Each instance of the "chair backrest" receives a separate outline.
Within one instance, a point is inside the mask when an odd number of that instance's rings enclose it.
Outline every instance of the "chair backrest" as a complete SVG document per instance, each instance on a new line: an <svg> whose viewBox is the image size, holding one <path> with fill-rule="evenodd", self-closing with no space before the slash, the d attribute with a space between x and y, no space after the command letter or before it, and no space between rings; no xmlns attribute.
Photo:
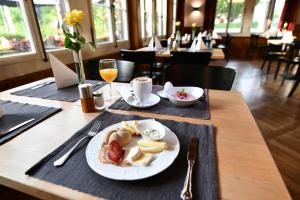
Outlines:
<svg viewBox="0 0 300 200"><path fill-rule="evenodd" d="M208 65L209 62L211 58L212 53L207 51L197 52L191 52L175 51L171 51L171 62L175 64L199 64L204 66Z"/></svg>
<svg viewBox="0 0 300 200"><path fill-rule="evenodd" d="M125 60L133 62L136 64L148 64L153 65L151 64L155 63L155 51L144 51L128 50L122 49L121 52L121 56L123 60Z"/></svg>
<svg viewBox="0 0 300 200"><path fill-rule="evenodd" d="M281 44L277 45L273 44L269 43L271 44L268 44L266 51L269 52L282 52L283 50L283 45Z"/></svg>
<svg viewBox="0 0 300 200"><path fill-rule="evenodd" d="M259 35L257 34L250 34L250 45L257 45L259 40Z"/></svg>
<svg viewBox="0 0 300 200"><path fill-rule="evenodd" d="M129 82L133 79L133 75L135 67L135 65L133 62L121 60L116 60L116 62L118 70L118 74L116 79L115 80L115 81L120 82ZM92 59L94 60L88 60L86 63L86 69L87 75L89 79L98 80L103 80L101 77L99 73L99 60L98 60Z"/></svg>
<svg viewBox="0 0 300 200"><path fill-rule="evenodd" d="M176 86L194 86L203 88L223 90L230 90L232 86L236 73L234 69L215 66L205 66L205 67L197 65L171 64L165 67L165 80L170 82Z"/></svg>
<svg viewBox="0 0 300 200"><path fill-rule="evenodd" d="M294 40L292 44L294 46L294 50L295 49L299 50L300 48L300 40Z"/></svg>
<svg viewBox="0 0 300 200"><path fill-rule="evenodd" d="M164 48L168 47L168 40L166 39L161 39L160 42L163 48L164 46Z"/></svg>
<svg viewBox="0 0 300 200"><path fill-rule="evenodd" d="M231 45L232 35L227 32L225 40L225 45L227 49L229 49Z"/></svg>
<svg viewBox="0 0 300 200"><path fill-rule="evenodd" d="M288 58L289 60L293 60L295 56L296 57L299 57L300 51L300 40L294 40L290 46L289 45L288 54Z"/></svg>
<svg viewBox="0 0 300 200"><path fill-rule="evenodd" d="M271 36L267 39L272 40L281 40L282 38L282 36Z"/></svg>

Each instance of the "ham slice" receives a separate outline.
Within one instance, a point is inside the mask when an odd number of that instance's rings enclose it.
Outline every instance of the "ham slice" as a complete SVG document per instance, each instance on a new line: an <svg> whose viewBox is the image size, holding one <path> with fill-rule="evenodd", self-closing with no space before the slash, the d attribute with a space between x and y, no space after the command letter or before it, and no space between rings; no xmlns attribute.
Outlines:
<svg viewBox="0 0 300 200"><path fill-rule="evenodd" d="M123 160L124 154L124 150L122 146L116 141L115 140L110 143L111 144L105 145L103 145L100 152L99 159L101 161L105 163L118 164L122 162Z"/></svg>

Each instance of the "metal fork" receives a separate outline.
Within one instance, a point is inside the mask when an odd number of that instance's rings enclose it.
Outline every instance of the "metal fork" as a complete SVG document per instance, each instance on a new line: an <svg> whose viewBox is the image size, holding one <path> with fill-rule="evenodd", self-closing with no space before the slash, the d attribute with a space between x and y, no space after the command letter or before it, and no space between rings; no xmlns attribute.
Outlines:
<svg viewBox="0 0 300 200"><path fill-rule="evenodd" d="M52 164L57 167L63 165L67 159L68 159L71 154L82 141L87 138L95 136L98 132L99 128L101 127L101 123L100 121L96 121L90 130L87 135L80 139L70 150L57 160Z"/></svg>

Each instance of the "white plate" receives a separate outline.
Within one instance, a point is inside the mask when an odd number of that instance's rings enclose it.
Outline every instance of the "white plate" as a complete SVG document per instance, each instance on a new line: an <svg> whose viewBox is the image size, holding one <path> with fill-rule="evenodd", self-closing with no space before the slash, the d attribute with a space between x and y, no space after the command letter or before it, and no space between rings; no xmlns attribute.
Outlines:
<svg viewBox="0 0 300 200"><path fill-rule="evenodd" d="M125 102L134 107L139 108L148 108L157 105L160 101L160 97L158 95L151 93L149 98L148 98L146 102L143 102L143 104L138 104L136 100L130 95L131 93L131 87L127 85L123 85L123 86L118 87L118 90L121 96Z"/></svg>
<svg viewBox="0 0 300 200"><path fill-rule="evenodd" d="M164 92L164 90L161 90L156 93L162 98L167 99L168 99L168 98Z"/></svg>
<svg viewBox="0 0 300 200"><path fill-rule="evenodd" d="M108 129L119 127L121 127L121 123L117 123L108 127L100 132L95 136L91 140L88 145L86 150L86 154L87 162L91 169L100 175L110 179L119 180L138 180L147 178L155 175L163 171L169 167L174 161L177 157L179 153L180 147L179 141L177 137L169 128L165 127L166 131L166 136L161 140L167 142L170 147L170 150L165 150L162 152L154 155L155 159L151 162L149 166L143 167L133 166L123 167L101 162L98 157L99 157L100 150L103 140L103 133ZM135 146L138 139L141 139L141 137L135 137L128 147Z"/></svg>
<svg viewBox="0 0 300 200"><path fill-rule="evenodd" d="M134 107L139 108L147 108L157 105L160 101L160 97L157 95L152 93L151 95L150 93L150 96L147 100L147 101L142 104L137 104L137 102L134 98L130 97L129 96L126 100L124 99L125 102Z"/></svg>

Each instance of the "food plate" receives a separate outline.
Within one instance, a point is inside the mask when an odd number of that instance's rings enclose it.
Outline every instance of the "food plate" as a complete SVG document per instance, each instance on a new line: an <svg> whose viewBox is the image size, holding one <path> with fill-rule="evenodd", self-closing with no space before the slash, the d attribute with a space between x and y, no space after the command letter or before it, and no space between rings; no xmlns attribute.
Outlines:
<svg viewBox="0 0 300 200"><path fill-rule="evenodd" d="M174 161L177 157L179 153L180 147L179 141L177 137L169 128L165 127L166 131L165 137L161 141L167 142L170 147L170 149L154 155L155 159L151 162L149 166L120 166L107 163L104 163L99 160L99 155L100 151L103 141L103 134L108 130L113 128L117 128L121 127L121 122L116 124L112 125L101 131L95 136L91 140L88 145L86 150L86 154L87 162L91 169L98 174L110 179L119 180L138 180L147 178L155 175L163 171L169 167ZM127 147L129 148L136 145L137 141L141 138L137 136Z"/></svg>

